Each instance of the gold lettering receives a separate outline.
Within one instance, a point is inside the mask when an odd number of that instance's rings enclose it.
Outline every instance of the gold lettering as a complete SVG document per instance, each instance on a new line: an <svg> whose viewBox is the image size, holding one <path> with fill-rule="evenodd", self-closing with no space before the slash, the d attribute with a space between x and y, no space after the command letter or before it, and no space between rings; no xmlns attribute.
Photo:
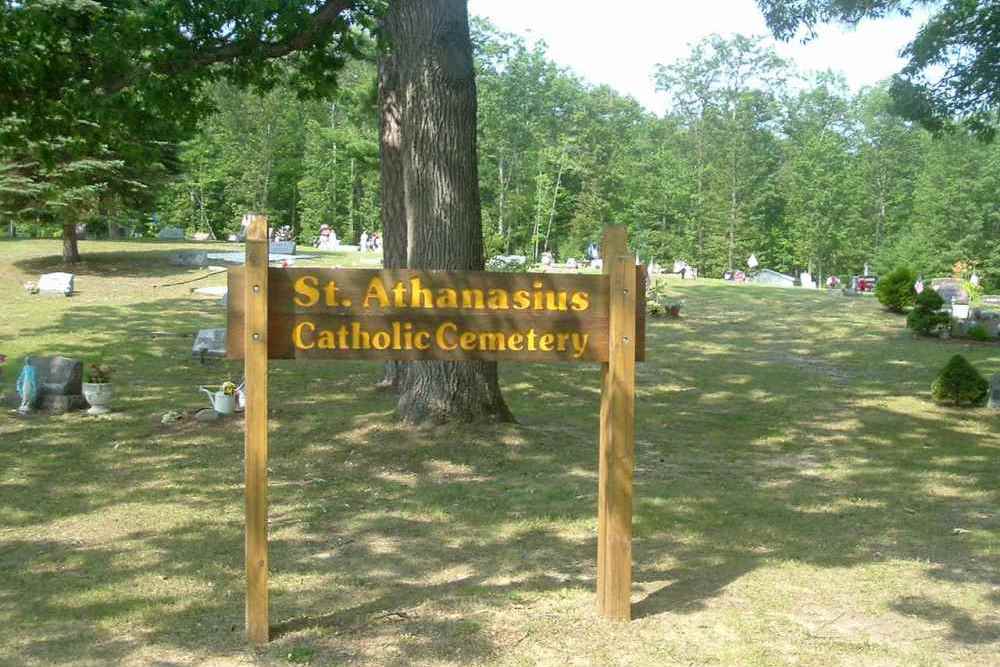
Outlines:
<svg viewBox="0 0 1000 667"><path fill-rule="evenodd" d="M379 307L384 308L388 307L390 303L388 295L381 277L375 275L371 280L367 289L362 305L366 309L370 308L369 301L372 299L377 299Z"/></svg>
<svg viewBox="0 0 1000 667"><path fill-rule="evenodd" d="M485 307L484 300L484 294L482 290L478 289L462 289L462 307L470 309L482 309Z"/></svg>
<svg viewBox="0 0 1000 667"><path fill-rule="evenodd" d="M574 351L574 357L580 359L586 350L589 338L589 334L572 333L572 340Z"/></svg>
<svg viewBox="0 0 1000 667"><path fill-rule="evenodd" d="M538 346L541 351L546 352L551 352L553 348L553 344L555 338L553 334L544 334L539 337L538 342Z"/></svg>
<svg viewBox="0 0 1000 667"><path fill-rule="evenodd" d="M413 277L410 281L411 303L411 308L425 308L430 309L434 308L433 297L430 290L421 287L421 281L419 277Z"/></svg>
<svg viewBox="0 0 1000 667"><path fill-rule="evenodd" d="M336 338L334 332L328 330L324 330L320 332L318 339L318 347L321 349L337 349L336 342Z"/></svg>
<svg viewBox="0 0 1000 667"><path fill-rule="evenodd" d="M479 334L479 349L485 351L506 351L507 347L507 342L505 336L502 332L483 332Z"/></svg>
<svg viewBox="0 0 1000 667"><path fill-rule="evenodd" d="M317 287L319 283L318 279L314 276L303 276L296 281L294 285L294 289L297 294L294 298L294 303L299 306L305 308L311 307L319 301L320 293Z"/></svg>
<svg viewBox="0 0 1000 667"><path fill-rule="evenodd" d="M509 350L514 351L522 351L523 349L524 335L517 333L512 333L509 337L507 341L507 345Z"/></svg>
<svg viewBox="0 0 1000 667"><path fill-rule="evenodd" d="M450 342L446 337L446 330L457 334L457 326L451 322L446 322L438 327L436 334L436 343L440 349L448 351L455 350L459 345L455 342Z"/></svg>
<svg viewBox="0 0 1000 667"><path fill-rule="evenodd" d="M378 331L372 335L371 342L373 348L380 351L388 349L392 343L392 338L388 332L384 331Z"/></svg>
<svg viewBox="0 0 1000 667"><path fill-rule="evenodd" d="M307 331L310 333L314 332L316 327L313 323L306 321L298 324L293 331L293 343L297 349L306 350L311 349L315 347L315 343L307 344L303 339L303 334Z"/></svg>
<svg viewBox="0 0 1000 667"><path fill-rule="evenodd" d="M574 292L571 298L572 309L576 311L582 311L589 308L589 294L585 292Z"/></svg>
<svg viewBox="0 0 1000 667"><path fill-rule="evenodd" d="M476 349L478 342L478 335L474 332L463 332L460 337L460 345L462 350L467 351L471 351Z"/></svg>
<svg viewBox="0 0 1000 667"><path fill-rule="evenodd" d="M430 333L426 331L418 331L414 336L414 347L419 350L426 350L430 348Z"/></svg>
<svg viewBox="0 0 1000 667"><path fill-rule="evenodd" d="M456 308L458 307L456 290L449 288L443 288L438 291L436 302L436 308Z"/></svg>
<svg viewBox="0 0 1000 667"><path fill-rule="evenodd" d="M488 304L488 308L496 310L505 310L509 309L509 299L507 291L502 289L489 289Z"/></svg>
<svg viewBox="0 0 1000 667"><path fill-rule="evenodd" d="M531 305L531 297L529 292L525 290L518 290L513 293L513 297L514 309L528 309Z"/></svg>

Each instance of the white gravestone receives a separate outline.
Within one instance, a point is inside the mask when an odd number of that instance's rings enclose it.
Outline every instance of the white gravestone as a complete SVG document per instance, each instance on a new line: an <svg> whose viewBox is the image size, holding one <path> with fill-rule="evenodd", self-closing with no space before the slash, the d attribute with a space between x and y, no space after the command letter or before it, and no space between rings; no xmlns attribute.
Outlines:
<svg viewBox="0 0 1000 667"><path fill-rule="evenodd" d="M41 275L37 285L39 293L61 294L68 296L72 294L74 290L74 283L75 275L70 273L58 272Z"/></svg>

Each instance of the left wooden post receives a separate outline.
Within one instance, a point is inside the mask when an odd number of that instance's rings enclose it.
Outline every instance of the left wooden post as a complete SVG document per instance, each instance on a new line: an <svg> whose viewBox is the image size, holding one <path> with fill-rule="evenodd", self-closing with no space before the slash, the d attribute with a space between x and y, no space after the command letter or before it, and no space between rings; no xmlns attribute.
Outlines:
<svg viewBox="0 0 1000 667"><path fill-rule="evenodd" d="M246 239L244 348L245 352L245 562L247 584L246 607L246 629L248 641L256 645L263 645L269 641L268 556L267 516L268 510L268 290L269 236L266 216L249 215L244 220L247 231Z"/></svg>

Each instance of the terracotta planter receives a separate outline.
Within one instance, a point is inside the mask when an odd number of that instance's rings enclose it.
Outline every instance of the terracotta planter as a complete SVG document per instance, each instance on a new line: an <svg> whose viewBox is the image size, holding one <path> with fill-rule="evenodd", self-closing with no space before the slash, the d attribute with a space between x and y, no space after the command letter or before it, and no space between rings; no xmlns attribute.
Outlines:
<svg viewBox="0 0 1000 667"><path fill-rule="evenodd" d="M113 397L113 386L109 383L91 383L85 382L81 384L84 397L91 406L87 413L93 415L107 414L110 410L109 405Z"/></svg>

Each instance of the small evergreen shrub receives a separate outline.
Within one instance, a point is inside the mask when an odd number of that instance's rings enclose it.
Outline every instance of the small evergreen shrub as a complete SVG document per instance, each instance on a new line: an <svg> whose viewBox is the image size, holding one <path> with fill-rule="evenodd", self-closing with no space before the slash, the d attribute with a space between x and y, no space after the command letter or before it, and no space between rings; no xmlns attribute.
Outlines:
<svg viewBox="0 0 1000 667"><path fill-rule="evenodd" d="M987 396L989 389L989 382L961 355L954 355L947 363L933 383L931 389L933 398L939 402L950 402L956 405L965 404L975 405L982 403Z"/></svg>
<svg viewBox="0 0 1000 667"><path fill-rule="evenodd" d="M991 338L986 328L980 324L976 324L968 329L967 334L968 337L974 340L982 342L989 341Z"/></svg>
<svg viewBox="0 0 1000 667"><path fill-rule="evenodd" d="M914 288L916 276L913 271L905 267L899 267L880 280L876 286L875 292L880 303L893 312L902 313L908 308L913 305L916 294Z"/></svg>
<svg viewBox="0 0 1000 667"><path fill-rule="evenodd" d="M947 313L939 312L944 304L943 298L935 291L931 289L926 289L916 296L914 306L907 318L907 326L917 334L926 336L939 335L942 330L951 324L951 318Z"/></svg>

